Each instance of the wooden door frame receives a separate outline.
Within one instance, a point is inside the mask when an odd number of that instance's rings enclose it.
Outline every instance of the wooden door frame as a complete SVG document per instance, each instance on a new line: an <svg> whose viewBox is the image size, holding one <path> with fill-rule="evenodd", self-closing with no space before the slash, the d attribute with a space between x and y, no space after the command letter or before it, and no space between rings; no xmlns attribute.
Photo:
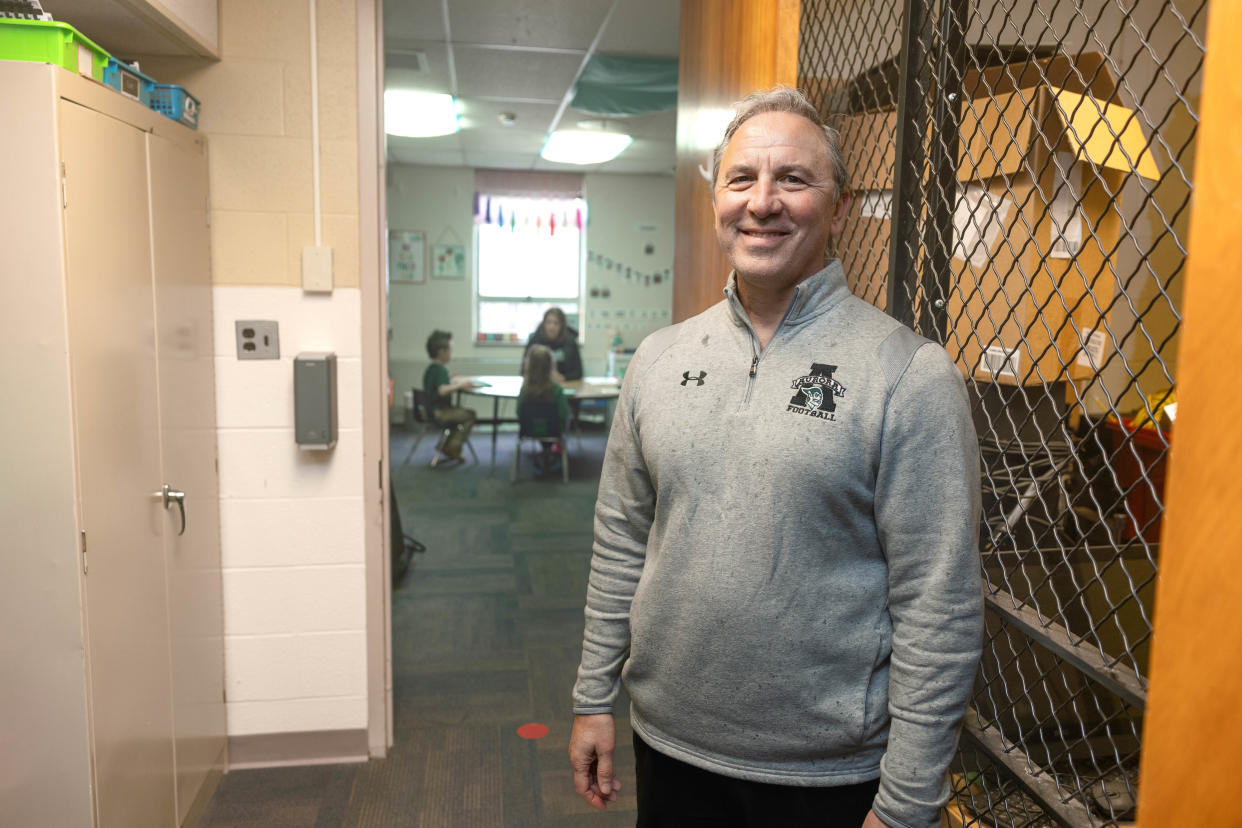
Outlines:
<svg viewBox="0 0 1242 828"><path fill-rule="evenodd" d="M680 60L678 89L675 188L676 219L673 292L673 322L680 322L719 302L731 268L716 239L711 184L703 180L699 165L710 166L711 148L702 146L700 121L726 110L746 94L778 84L797 87L801 0L681 0Z"/></svg>
<svg viewBox="0 0 1242 828"><path fill-rule="evenodd" d="M384 62L382 0L356 0L357 60L359 221L362 358L363 462L365 537L368 747L371 757L382 759L393 742L391 651L391 575L389 501L389 430L387 406L387 317L383 236L386 226L384 133L382 127L383 66Z"/></svg>
<svg viewBox="0 0 1242 828"><path fill-rule="evenodd" d="M1237 470L1242 453L1242 400L1236 392L1235 367L1242 358L1242 330L1236 319L1242 292L1236 273L1242 245L1237 229L1242 222L1242 202L1236 187L1242 172L1242 153L1232 116L1242 105L1237 76L1242 64L1236 45L1242 34L1242 6L1215 2L1209 12L1194 185L1177 386L1179 414L1174 428L1156 595L1149 692L1143 735L1138 815L1140 827L1237 824L1236 786L1238 765L1242 762L1242 711L1234 696L1242 671L1237 655L1242 646L1242 579L1237 570L1237 550L1242 549L1242 526L1236 513L1242 486Z"/></svg>

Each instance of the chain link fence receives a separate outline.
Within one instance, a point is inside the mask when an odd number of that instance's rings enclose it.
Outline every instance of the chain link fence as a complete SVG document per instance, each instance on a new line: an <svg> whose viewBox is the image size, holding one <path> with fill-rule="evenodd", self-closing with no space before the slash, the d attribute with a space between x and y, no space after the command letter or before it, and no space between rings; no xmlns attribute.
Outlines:
<svg viewBox="0 0 1242 828"><path fill-rule="evenodd" d="M966 377L980 440L984 510L981 549L988 612L984 653L951 782L950 824L976 826L1114 826L1134 821L1163 490L1176 405L1174 381L1208 0L803 0L798 82L843 137L855 198L849 225L835 244L855 292L945 346Z"/></svg>

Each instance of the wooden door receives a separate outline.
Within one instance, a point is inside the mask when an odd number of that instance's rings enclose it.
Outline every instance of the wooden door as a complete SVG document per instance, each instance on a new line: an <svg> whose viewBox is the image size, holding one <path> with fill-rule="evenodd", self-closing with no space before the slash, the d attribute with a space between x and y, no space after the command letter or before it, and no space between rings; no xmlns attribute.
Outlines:
<svg viewBox="0 0 1242 828"><path fill-rule="evenodd" d="M1242 615L1242 577L1237 564L1242 542L1242 526L1237 512L1242 493L1242 434L1237 427L1242 405L1237 389L1236 368L1242 358L1242 329L1236 320L1242 292L1236 267L1242 252L1242 206L1236 190L1242 164L1234 118L1242 107L1242 92L1237 79L1242 68L1242 55L1235 46L1242 38L1242 5L1218 2L1211 6L1207 28L1202 103L1194 177L1194 208L1190 220L1189 254L1177 379L1180 415L1176 421L1160 547L1149 692L1144 725L1137 814L1139 827L1239 825L1238 768L1242 761L1242 713L1235 694L1242 679Z"/></svg>
<svg viewBox="0 0 1242 828"><path fill-rule="evenodd" d="M769 88L775 84L796 86L801 0L681 0L681 14L676 177L676 238L673 290L673 322L680 322L719 302L731 268L716 239L712 201L713 188L700 174L700 166L710 169L712 152L722 136L728 117L722 117L736 101L753 91Z"/></svg>
<svg viewBox="0 0 1242 828"><path fill-rule="evenodd" d="M145 133L121 122L63 99L59 105L64 182L68 313L80 508L87 539L88 570L83 579L90 687L90 709L97 818L101 828L167 826L175 821L168 617L162 539L167 514L153 494L161 488Z"/></svg>
<svg viewBox="0 0 1242 828"><path fill-rule="evenodd" d="M222 769L225 733L222 597L220 562L211 278L210 273L206 154L202 147L192 150L151 134L148 139L163 480L185 494L186 525L181 535L180 517L175 508L167 515L164 538L169 601L178 819L183 821L206 777L214 769Z"/></svg>

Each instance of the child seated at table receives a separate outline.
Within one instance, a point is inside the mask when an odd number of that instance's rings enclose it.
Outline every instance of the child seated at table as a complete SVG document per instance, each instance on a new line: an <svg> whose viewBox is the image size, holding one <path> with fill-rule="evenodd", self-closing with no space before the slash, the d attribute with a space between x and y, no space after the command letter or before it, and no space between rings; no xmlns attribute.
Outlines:
<svg viewBox="0 0 1242 828"><path fill-rule="evenodd" d="M569 421L570 408L568 398L563 387L553 379L555 360L553 353L547 346L535 344L528 349L523 366L523 382L517 402L517 411L520 420L523 403L551 403L555 405L562 431ZM560 470L560 458L553 451L555 443L542 441L543 450L535 462L537 472Z"/></svg>
<svg viewBox="0 0 1242 828"><path fill-rule="evenodd" d="M473 386L469 379L455 378L449 373L448 364L451 357L451 331L434 330L427 340L426 349L432 362L425 371L423 381L424 390L431 401L431 413L436 423L452 429L440 450L454 463L464 462L461 451L472 429L477 417L476 412L472 409L454 405L452 395L456 392Z"/></svg>

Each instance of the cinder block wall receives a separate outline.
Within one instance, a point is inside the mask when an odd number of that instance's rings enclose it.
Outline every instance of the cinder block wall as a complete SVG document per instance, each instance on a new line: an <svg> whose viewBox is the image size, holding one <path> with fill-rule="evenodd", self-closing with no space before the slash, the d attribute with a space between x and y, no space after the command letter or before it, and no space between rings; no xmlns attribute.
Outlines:
<svg viewBox="0 0 1242 828"><path fill-rule="evenodd" d="M312 731L359 731L364 752L367 718L357 149L357 59L354 0L318 0L318 39L323 243L334 248L336 290L328 295L303 294L300 288L300 249L313 243L309 21L306 0L221 0L221 61L152 57L142 59L142 67L157 78L186 85L202 102L200 129L209 139L221 512L229 734L232 738ZM293 435L292 358L305 350L331 350L338 353L340 440L332 452L298 452ZM235 319L274 319L280 323L281 360L237 362L233 331Z"/></svg>

